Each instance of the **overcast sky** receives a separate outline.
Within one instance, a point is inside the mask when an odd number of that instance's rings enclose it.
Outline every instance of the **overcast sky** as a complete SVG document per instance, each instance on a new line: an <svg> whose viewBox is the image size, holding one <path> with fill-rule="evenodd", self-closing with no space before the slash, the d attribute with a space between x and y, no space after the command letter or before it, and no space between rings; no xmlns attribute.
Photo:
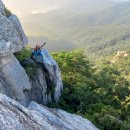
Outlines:
<svg viewBox="0 0 130 130"><path fill-rule="evenodd" d="M64 6L69 3L72 2L74 3L75 0L3 0L3 1L8 9L9 9L13 12L20 17L29 13L36 13L43 12L47 12L51 10L57 9L58 8L62 8L60 7ZM125 1L129 1L127 0L112 0L115 1L120 2ZM105 0L107 1L109 0Z"/></svg>

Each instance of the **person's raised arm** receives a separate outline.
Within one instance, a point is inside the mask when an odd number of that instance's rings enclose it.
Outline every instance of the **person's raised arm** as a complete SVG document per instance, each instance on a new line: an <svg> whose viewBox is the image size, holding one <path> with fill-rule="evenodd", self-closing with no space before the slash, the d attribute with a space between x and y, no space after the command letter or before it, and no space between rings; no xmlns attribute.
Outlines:
<svg viewBox="0 0 130 130"><path fill-rule="evenodd" d="M47 44L45 42L40 48L40 49Z"/></svg>

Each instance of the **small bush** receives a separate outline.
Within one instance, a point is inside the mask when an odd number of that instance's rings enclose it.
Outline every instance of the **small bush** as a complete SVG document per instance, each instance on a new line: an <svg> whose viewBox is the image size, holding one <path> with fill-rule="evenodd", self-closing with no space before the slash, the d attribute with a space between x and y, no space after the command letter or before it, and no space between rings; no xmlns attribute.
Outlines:
<svg viewBox="0 0 130 130"><path fill-rule="evenodd" d="M6 8L4 10L6 17L8 17L12 14L11 11Z"/></svg>
<svg viewBox="0 0 130 130"><path fill-rule="evenodd" d="M16 54L16 58L18 59L20 63L24 62L26 59L30 57L31 53L32 53L30 48L28 47L24 48L19 54Z"/></svg>
<svg viewBox="0 0 130 130"><path fill-rule="evenodd" d="M20 53L16 54L15 55L18 60L24 68L27 74L30 78L33 78L34 72L35 74L36 68L37 66L34 64L24 64L23 66L23 62L24 63L26 59L30 58L32 52L31 51L30 47L27 47L23 49Z"/></svg>

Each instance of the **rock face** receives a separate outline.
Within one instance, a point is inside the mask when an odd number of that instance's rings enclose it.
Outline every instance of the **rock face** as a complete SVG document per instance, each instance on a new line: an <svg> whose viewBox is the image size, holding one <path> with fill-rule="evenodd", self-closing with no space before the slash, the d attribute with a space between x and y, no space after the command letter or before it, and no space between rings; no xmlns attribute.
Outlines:
<svg viewBox="0 0 130 130"><path fill-rule="evenodd" d="M45 105L49 102L55 101L57 104L61 95L61 93L63 89L63 85L62 81L61 74L59 67L55 60L51 57L50 53L45 49L42 49L43 60L41 56L37 56L35 59L37 62L38 66L36 67L35 68L35 74L30 79L31 84L32 88L31 91L28 91L27 94L29 98L30 101L34 100L35 101L41 104L45 104ZM27 65L27 64L29 65L36 64L33 59L27 59L24 64Z"/></svg>
<svg viewBox="0 0 130 130"><path fill-rule="evenodd" d="M3 130L44 130L98 130L91 122L85 119L80 116L74 115L75 114L70 114L64 111L57 109L50 109L46 107L38 105L36 102L31 102L28 108L23 107L22 105L13 100L2 94L0 94L0 129Z"/></svg>
<svg viewBox="0 0 130 130"><path fill-rule="evenodd" d="M27 104L26 100L27 100L24 94L25 89L26 90L30 90L31 88L31 84L30 84L28 76L27 76L25 71L23 68L14 56L13 53L19 51L24 47L27 42L27 39L24 33L20 23L18 19L15 15L11 15L10 17L6 17L5 14L5 7L2 1L0 0L0 92L1 92L14 99L18 101L22 104L25 105Z"/></svg>
<svg viewBox="0 0 130 130"><path fill-rule="evenodd" d="M26 45L28 41L26 36L23 30L18 18L13 14L10 14L10 16L6 17L5 7L2 1L0 0L0 75L1 85L2 83L3 87L1 87L0 92L1 92L14 99L21 103L21 104L26 105L31 101L34 100L40 103L45 104L52 101L54 99L57 103L59 100L60 95L61 97L61 92L63 88L60 70L57 63L55 62L47 50L43 50L44 57L45 61L44 60L44 65L47 71L46 73L42 68L38 68L34 77L34 78L29 81L29 79L24 70L17 60L13 55L13 53L20 51ZM54 92L49 92L51 88ZM4 88L9 88L7 89Z"/></svg>
<svg viewBox="0 0 130 130"><path fill-rule="evenodd" d="M1 71L0 78L6 83L8 83L8 85L4 84L6 85L3 84L3 87L1 87L2 92L3 92L2 88L3 89L8 86L8 91L12 92L11 93L11 96L8 92L7 95L13 98L19 102L24 105L26 105L26 100L24 95L24 91L27 90L31 90L31 85L30 85L28 76L27 76L25 71L17 60L14 56L13 53L12 55L4 57L3 56L0 60L0 73ZM6 90L7 92L7 89Z"/></svg>
<svg viewBox="0 0 130 130"><path fill-rule="evenodd" d="M39 125L33 118L33 113L34 113L35 116L35 112L32 112L30 110L30 112L21 105L20 104L5 96L1 94L0 95L0 130L19 130L17 129L22 130L44 130L42 126Z"/></svg>
<svg viewBox="0 0 130 130"><path fill-rule="evenodd" d="M53 96L55 101L58 102L61 95L61 93L63 89L63 85L62 81L61 74L59 67L57 63L52 57L49 52L45 49L42 49L42 51L43 59L40 58L42 57L38 57L36 58L38 63L44 64L43 65L44 69L45 67L44 72L45 70L47 74L48 72L47 78L48 76L49 81L47 82L47 86L52 89L54 90L54 94Z"/></svg>
<svg viewBox="0 0 130 130"><path fill-rule="evenodd" d="M19 35L24 44L25 44L29 41L28 40L23 30L19 20L16 15L12 14L13 15L10 15L8 19L12 22L15 27L15 28L19 33Z"/></svg>
<svg viewBox="0 0 130 130"><path fill-rule="evenodd" d="M42 68L42 67L39 66L38 69L37 67L34 75L33 78L30 79L31 86L31 88L32 86L31 91L26 91L26 94L28 98L28 103L31 101L35 101L41 104L47 105L48 101L49 102L47 90L48 88L46 81L45 73Z"/></svg>
<svg viewBox="0 0 130 130"><path fill-rule="evenodd" d="M1 14L4 13L4 9L5 7L2 1L0 0L0 12Z"/></svg>
<svg viewBox="0 0 130 130"><path fill-rule="evenodd" d="M61 73L59 67L57 63L51 56L49 52L45 49L43 49L42 52L44 57L43 58L43 62L46 68L49 73L50 80L55 87L54 92L54 98L56 102L58 102L61 95L61 91L63 90L63 86L62 82Z"/></svg>
<svg viewBox="0 0 130 130"><path fill-rule="evenodd" d="M20 51L25 45L26 42L27 44L27 38L25 36L25 34L24 34L19 22L16 16L12 15L8 18L4 16L4 15L0 13L0 57L2 56L6 56L18 51ZM14 20L15 18L16 20L16 21Z"/></svg>

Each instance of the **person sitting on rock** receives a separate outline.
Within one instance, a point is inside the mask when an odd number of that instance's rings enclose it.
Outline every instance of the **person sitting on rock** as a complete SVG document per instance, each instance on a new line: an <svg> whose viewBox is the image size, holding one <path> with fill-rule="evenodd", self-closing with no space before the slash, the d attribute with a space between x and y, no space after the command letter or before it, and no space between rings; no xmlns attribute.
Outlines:
<svg viewBox="0 0 130 130"><path fill-rule="evenodd" d="M45 44L44 42L44 45L40 46L38 43L36 46L33 50L31 57L31 58L36 60L37 62L37 56L41 56L42 58L42 62L43 60L43 55L41 49Z"/></svg>

